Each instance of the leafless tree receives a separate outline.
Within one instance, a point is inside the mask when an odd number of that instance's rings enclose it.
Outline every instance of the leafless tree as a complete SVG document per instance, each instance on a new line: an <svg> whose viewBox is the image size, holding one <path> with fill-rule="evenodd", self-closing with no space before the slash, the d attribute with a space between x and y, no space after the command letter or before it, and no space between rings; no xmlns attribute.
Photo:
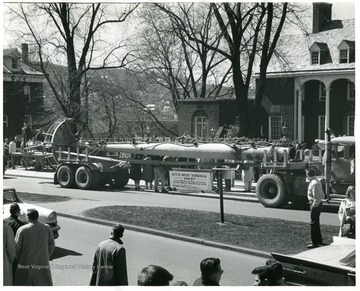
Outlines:
<svg viewBox="0 0 360 291"><path fill-rule="evenodd" d="M7 7L17 20L21 20L26 29L24 32L23 25L17 32L22 39L36 46L38 55L39 67L47 80L53 94L65 116L74 118L77 122L83 121L83 112L81 103L83 92L83 78L88 71L122 67L126 65L128 53L123 50L124 45L121 41L107 42L103 36L107 29L113 28L125 21L138 5L107 5L98 3L88 4L64 3L49 3L13 4L9 3ZM64 80L62 76L57 76L57 81L47 73L55 62L58 65L65 65L67 69Z"/></svg>
<svg viewBox="0 0 360 291"><path fill-rule="evenodd" d="M155 91L157 95L159 91L155 89L148 89L152 86L147 81L147 76L143 74L136 74L128 70L120 69L111 69L109 70L96 71L89 77L88 88L89 96L88 100L89 120L89 124L96 135L104 135L109 138L120 136L140 136L144 137L147 127L151 125L153 132L156 127L166 135L175 135L177 134L167 127L159 118L161 116L160 112L154 112L147 107L149 99L154 99L152 91Z"/></svg>
<svg viewBox="0 0 360 291"><path fill-rule="evenodd" d="M190 40L200 43L205 47L216 52L231 62L233 84L239 113L239 119L240 135L250 135L250 118L248 102L248 93L253 73L255 60L258 56L260 60L260 74L257 94L255 100L256 107L259 103L260 105L265 83L267 67L273 54L286 18L288 3L274 3L268 2L264 3L252 2L237 2L233 3L211 3L210 5L217 22L218 29L220 30L222 38L226 46L215 46L211 43L193 35L184 21L174 13L170 12L175 17ZM276 15L273 14L276 9Z"/></svg>
<svg viewBox="0 0 360 291"><path fill-rule="evenodd" d="M220 37L219 30L213 30L214 23L210 6L205 3L173 3L171 4L157 4L144 6L138 12L143 20L140 26L140 35L138 45L138 53L136 57L136 69L146 73L157 83L165 87L170 93L176 110L180 99L214 96L221 94L221 90L229 78L230 69L229 64L220 66L227 60L199 42L192 41L181 27L185 24L190 34L216 47L220 45ZM181 19L180 23L177 18Z"/></svg>

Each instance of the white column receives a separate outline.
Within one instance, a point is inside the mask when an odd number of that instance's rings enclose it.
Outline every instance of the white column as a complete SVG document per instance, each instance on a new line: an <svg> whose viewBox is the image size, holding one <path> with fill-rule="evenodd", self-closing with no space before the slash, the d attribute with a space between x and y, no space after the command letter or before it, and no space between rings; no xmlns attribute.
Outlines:
<svg viewBox="0 0 360 291"><path fill-rule="evenodd" d="M297 101L298 105L297 104L298 109L297 124L298 130L297 128L298 134L297 138L300 143L301 143L303 138L302 135L302 91L301 86L298 91L298 97Z"/></svg>
<svg viewBox="0 0 360 291"><path fill-rule="evenodd" d="M328 87L325 88L326 92L325 110L325 132L330 126L330 90L332 90ZM326 135L324 131L324 140L326 140Z"/></svg>

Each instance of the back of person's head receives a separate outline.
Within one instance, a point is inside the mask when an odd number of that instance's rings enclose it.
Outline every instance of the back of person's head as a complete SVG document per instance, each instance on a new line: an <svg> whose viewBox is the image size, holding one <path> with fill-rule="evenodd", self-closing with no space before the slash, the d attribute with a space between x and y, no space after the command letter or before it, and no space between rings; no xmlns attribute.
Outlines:
<svg viewBox="0 0 360 291"><path fill-rule="evenodd" d="M268 266L260 266L258 267L257 267L251 272L254 276L255 274L255 279L254 286L266 286L269 284L268 279L269 274L269 270Z"/></svg>
<svg viewBox="0 0 360 291"><path fill-rule="evenodd" d="M173 275L163 267L155 265L149 265L145 267L144 267L138 275L137 281L137 285L140 286L168 286L170 285L170 281L173 280Z"/></svg>
<svg viewBox="0 0 360 291"><path fill-rule="evenodd" d="M268 268L267 274L268 274L267 280L268 278L268 285L270 286L274 286L279 285L279 282L283 280L283 267L280 262L279 262L275 260L268 260L266 263L266 264Z"/></svg>
<svg viewBox="0 0 360 291"><path fill-rule="evenodd" d="M20 212L20 208L18 204L17 203L13 203L12 205L11 203L10 210L10 214L12 215L16 215Z"/></svg>
<svg viewBox="0 0 360 291"><path fill-rule="evenodd" d="M37 210L35 209L28 209L27 212L27 217L29 221L37 221L39 216L39 214Z"/></svg>
<svg viewBox="0 0 360 291"><path fill-rule="evenodd" d="M314 169L312 168L308 168L304 171L306 171L306 174L310 177L314 177L315 175L316 174Z"/></svg>
<svg viewBox="0 0 360 291"><path fill-rule="evenodd" d="M210 279L212 275L218 271L220 267L220 259L212 257L208 258L206 258L200 262L200 267L202 277L206 279Z"/></svg>
<svg viewBox="0 0 360 291"><path fill-rule="evenodd" d="M171 285L174 286L188 286L188 284L184 281L176 281Z"/></svg>
<svg viewBox="0 0 360 291"><path fill-rule="evenodd" d="M120 224L116 224L118 225L114 225L112 228L112 232L111 233L114 237L118 237L120 238L122 237L124 232L124 227Z"/></svg>

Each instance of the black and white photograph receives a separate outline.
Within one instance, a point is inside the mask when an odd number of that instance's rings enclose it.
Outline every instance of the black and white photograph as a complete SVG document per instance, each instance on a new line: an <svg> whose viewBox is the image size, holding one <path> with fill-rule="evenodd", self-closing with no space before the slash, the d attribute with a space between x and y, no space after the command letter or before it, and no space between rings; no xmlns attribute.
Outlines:
<svg viewBox="0 0 360 291"><path fill-rule="evenodd" d="M3 125L1 132L3 143L2 175L3 193L3 244L2 287L16 286L73 287L86 290L90 286L136 287L151 286L173 289L178 287L209 286L249 288L275 286L337 289L345 286L350 290L356 289L356 234L355 155L357 150L356 85L355 62L359 4L352 0L319 2L309 1L280 2L220 1L68 1L56 2L11 0L1 2L3 72L1 86Z"/></svg>

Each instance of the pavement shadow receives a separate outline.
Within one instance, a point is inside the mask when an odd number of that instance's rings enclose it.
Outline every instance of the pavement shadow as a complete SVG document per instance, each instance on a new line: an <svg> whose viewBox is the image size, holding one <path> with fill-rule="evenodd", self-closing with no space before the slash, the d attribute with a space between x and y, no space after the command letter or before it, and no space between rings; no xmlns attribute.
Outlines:
<svg viewBox="0 0 360 291"><path fill-rule="evenodd" d="M52 260L68 256L81 256L84 254L76 252L72 250L66 249L59 247L55 247L54 251L50 259L51 260Z"/></svg>
<svg viewBox="0 0 360 291"><path fill-rule="evenodd" d="M40 182L37 184L45 184L54 185L54 182L52 181L48 181L46 182Z"/></svg>

